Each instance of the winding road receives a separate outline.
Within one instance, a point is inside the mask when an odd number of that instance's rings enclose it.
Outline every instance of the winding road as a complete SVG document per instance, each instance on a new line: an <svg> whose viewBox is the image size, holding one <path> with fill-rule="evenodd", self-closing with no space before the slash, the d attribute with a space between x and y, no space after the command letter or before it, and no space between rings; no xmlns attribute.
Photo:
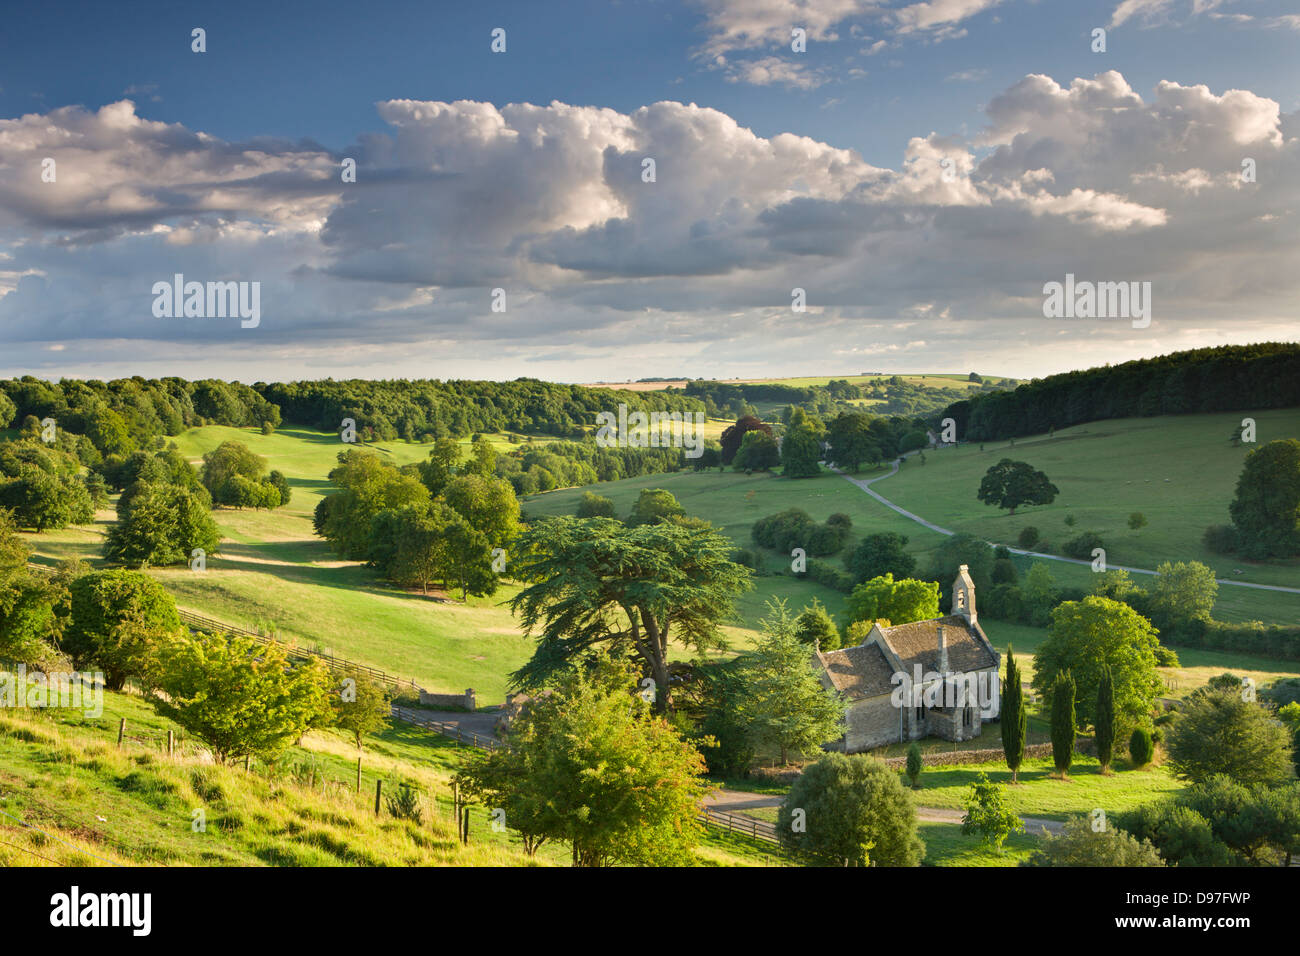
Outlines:
<svg viewBox="0 0 1300 956"><path fill-rule="evenodd" d="M946 536L955 535L954 531L937 525L895 504L869 486L897 473L899 467L896 460L888 473L869 479L854 478L834 466L826 465L829 469L853 484L889 509L933 531ZM1091 567L1091 561L1015 548L1007 548L1011 553L1015 554ZM1216 579L1219 584L1253 589L1300 594L1300 588L1250 583L1228 579ZM1156 570L1108 564L1107 568L1113 570L1123 570L1131 573L1156 576Z"/></svg>

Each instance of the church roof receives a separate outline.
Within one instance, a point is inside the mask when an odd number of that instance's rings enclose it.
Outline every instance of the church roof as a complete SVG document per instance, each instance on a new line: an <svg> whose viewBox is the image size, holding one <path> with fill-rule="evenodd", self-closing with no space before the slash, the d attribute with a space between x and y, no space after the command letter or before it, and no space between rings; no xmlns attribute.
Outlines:
<svg viewBox="0 0 1300 956"><path fill-rule="evenodd" d="M939 662L938 643L938 627L943 625L949 671L974 671L996 667L999 661L978 625L971 625L963 615L950 615L942 618L913 622L881 629L885 643L909 671L917 663L925 670L937 671Z"/></svg>
<svg viewBox="0 0 1300 956"><path fill-rule="evenodd" d="M893 689L892 678L893 670L877 644L872 643L826 652L820 655L826 673L833 687L853 700L889 694Z"/></svg>

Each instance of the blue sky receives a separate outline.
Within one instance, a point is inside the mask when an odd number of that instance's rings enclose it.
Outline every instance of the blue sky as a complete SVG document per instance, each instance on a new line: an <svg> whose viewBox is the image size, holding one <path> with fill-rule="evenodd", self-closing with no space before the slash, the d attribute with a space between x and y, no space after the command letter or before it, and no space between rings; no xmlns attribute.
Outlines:
<svg viewBox="0 0 1300 956"><path fill-rule="evenodd" d="M686 3L51 3L13 11L0 38L0 159L0 371L9 374L216 374L238 378L400 374L597 378L967 367L1022 376L1201 344L1294 337L1296 205L1296 112L1300 107L1300 5L1266 0L894 0L702 0ZM1154 282L1156 330L1044 326L1039 289L1068 271L1102 280ZM209 323L160 323L139 291L177 270L198 278L261 281L267 322L242 332ZM655 194L619 178L653 152L661 170ZM816 309L793 317L778 305L801 282ZM482 313L490 289L504 287L514 304L504 316ZM346 156L359 159L359 183L344 187L331 170ZM1265 171L1250 191L1233 179L1246 156ZM41 182L36 164L63 151L58 183ZM808 30L807 52L790 50L790 27ZM1093 28L1107 28L1107 52L1090 50ZM191 28L206 30L207 52L191 52ZM506 53L489 51L494 27L506 29ZM956 182L935 178L945 158L955 163Z"/></svg>

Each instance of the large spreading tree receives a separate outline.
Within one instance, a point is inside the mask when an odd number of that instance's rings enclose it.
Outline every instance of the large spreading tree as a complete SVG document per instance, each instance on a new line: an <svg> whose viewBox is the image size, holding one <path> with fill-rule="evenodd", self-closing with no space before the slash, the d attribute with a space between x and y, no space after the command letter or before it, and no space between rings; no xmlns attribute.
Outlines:
<svg viewBox="0 0 1300 956"><path fill-rule="evenodd" d="M1049 505L1059 493L1059 489L1050 481L1045 473L1035 469L1027 463L1005 458L987 470L976 497L984 503L1006 509L1014 516L1017 507L1024 505Z"/></svg>
<svg viewBox="0 0 1300 956"><path fill-rule="evenodd" d="M1300 554L1300 440L1292 438L1270 442L1248 454L1229 510L1238 534L1242 554L1251 560Z"/></svg>
<svg viewBox="0 0 1300 956"><path fill-rule="evenodd" d="M669 710L672 678L681 669L669 662L669 646L674 643L700 651L723 646L719 625L733 614L733 599L750 586L750 571L729 559L735 547L730 539L711 529L689 529L669 522L628 527L613 519L563 516L539 520L517 540L513 575L529 584L510 601L528 634L537 633L538 645L531 660L511 676L516 687L542 687L571 662L592 649L602 647L637 660L644 675L654 680L656 711Z"/></svg>
<svg viewBox="0 0 1300 956"><path fill-rule="evenodd" d="M720 438L721 455L723 464L731 464L740 448L745 435L748 431L759 431L772 438L772 427L752 415L744 415L733 424L722 431Z"/></svg>
<svg viewBox="0 0 1300 956"><path fill-rule="evenodd" d="M1096 705L1103 676L1109 670L1113 688L1113 705L1116 722L1120 727L1130 728L1142 722L1150 710L1152 702L1164 687L1156 662L1157 635L1149 622L1126 604L1090 595L1081 601L1065 601L1053 610L1047 639L1035 653L1034 688L1047 700L1052 700L1057 676L1065 672L1073 675L1080 721L1084 724L1094 724Z"/></svg>

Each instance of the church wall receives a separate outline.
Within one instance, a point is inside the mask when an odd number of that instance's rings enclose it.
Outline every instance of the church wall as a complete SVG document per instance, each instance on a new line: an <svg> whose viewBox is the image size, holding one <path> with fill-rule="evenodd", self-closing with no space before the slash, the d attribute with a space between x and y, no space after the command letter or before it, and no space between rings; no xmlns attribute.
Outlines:
<svg viewBox="0 0 1300 956"><path fill-rule="evenodd" d="M890 694L860 700L851 705L846 716L845 750L850 753L861 751L899 741L899 711L892 703Z"/></svg>

